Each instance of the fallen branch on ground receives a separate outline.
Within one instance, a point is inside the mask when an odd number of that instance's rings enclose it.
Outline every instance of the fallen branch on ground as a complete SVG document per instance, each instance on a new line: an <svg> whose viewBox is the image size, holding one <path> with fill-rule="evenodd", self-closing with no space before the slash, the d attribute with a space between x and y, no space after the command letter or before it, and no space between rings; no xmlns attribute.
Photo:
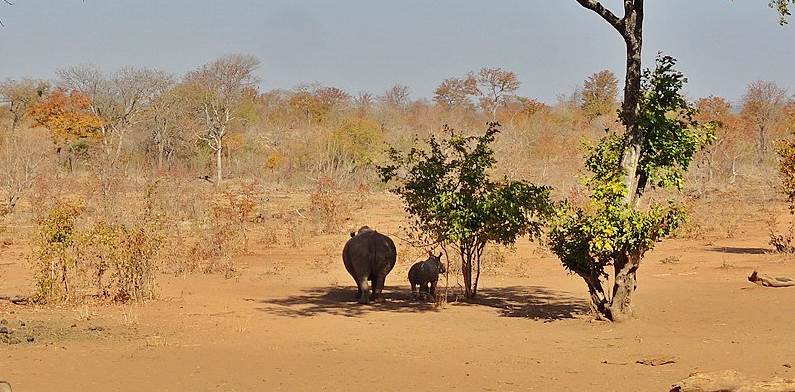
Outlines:
<svg viewBox="0 0 795 392"><path fill-rule="evenodd" d="M0 300L4 300L12 303L18 305L22 305L31 302L30 299L31 298L19 296L8 296L0 295Z"/></svg>
<svg viewBox="0 0 795 392"><path fill-rule="evenodd" d="M674 385L670 392L795 392L795 380L776 378L772 380L763 382L755 382L750 380L743 375L733 370L722 371L706 373L697 373Z"/></svg>
<svg viewBox="0 0 795 392"><path fill-rule="evenodd" d="M785 277L774 277L764 274L757 272L759 271L754 270L748 278L749 281L762 286L767 287L786 287L795 286L795 280Z"/></svg>

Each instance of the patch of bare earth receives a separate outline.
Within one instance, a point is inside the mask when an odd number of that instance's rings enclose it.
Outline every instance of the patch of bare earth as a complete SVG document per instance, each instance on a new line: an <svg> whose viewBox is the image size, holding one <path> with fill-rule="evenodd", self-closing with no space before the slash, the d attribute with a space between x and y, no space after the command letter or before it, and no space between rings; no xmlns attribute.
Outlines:
<svg viewBox="0 0 795 392"><path fill-rule="evenodd" d="M669 240L650 253L641 268L635 306L637 319L621 324L594 322L589 316L584 282L566 273L554 257L530 243L521 243L482 279L481 298L473 303L453 302L440 309L411 299L405 272L418 254L399 244L399 264L387 280L387 303L365 306L354 303L354 288L338 254L348 234L307 237L298 248L285 241L266 246L253 237L251 254L238 259L239 273L229 280L217 275L161 276L158 300L139 305L81 305L58 308L0 303L0 316L20 343L0 343L0 379L8 379L18 391L204 391L431 390L494 391L664 391L693 373L733 369L758 379L795 377L791 364L795 355L795 288L766 288L751 284L746 278L755 267L777 276L795 276L795 261L769 252L763 223L748 221L733 239ZM0 251L0 293L29 293L31 285L21 245ZM350 225L367 224L398 234L401 212L397 205L388 210L363 209Z"/></svg>

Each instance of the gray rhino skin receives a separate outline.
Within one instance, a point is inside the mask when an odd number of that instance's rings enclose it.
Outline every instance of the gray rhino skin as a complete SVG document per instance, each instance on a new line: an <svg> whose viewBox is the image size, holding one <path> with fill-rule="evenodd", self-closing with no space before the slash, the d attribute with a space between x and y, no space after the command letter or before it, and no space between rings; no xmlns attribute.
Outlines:
<svg viewBox="0 0 795 392"><path fill-rule="evenodd" d="M435 293L439 275L446 272L445 266L441 261L441 253L437 256L429 252L429 259L415 263L410 269L408 273L408 278L410 283L413 296L417 298L418 294L428 294L435 299Z"/></svg>
<svg viewBox="0 0 795 392"><path fill-rule="evenodd" d="M397 256L396 248L393 241L388 237L364 225L355 233L351 233L351 237L345 245L342 254L343 261L346 269L353 278L358 288L357 297L360 304L368 304L370 300L377 301L383 300L382 293L387 275L393 268L396 262Z"/></svg>

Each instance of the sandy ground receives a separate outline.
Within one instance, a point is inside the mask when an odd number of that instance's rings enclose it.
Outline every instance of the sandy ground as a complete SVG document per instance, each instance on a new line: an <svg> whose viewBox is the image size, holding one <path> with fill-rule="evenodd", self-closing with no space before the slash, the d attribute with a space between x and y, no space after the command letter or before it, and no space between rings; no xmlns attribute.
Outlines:
<svg viewBox="0 0 795 392"><path fill-rule="evenodd" d="M240 275L229 280L217 275L163 276L160 282L160 299L143 305L88 305L59 308L13 305L0 301L0 315L19 344L0 344L0 379L10 380L16 391L306 391L327 390L378 391L429 390L489 391L667 391L670 385L697 371L736 369L756 378L795 377L795 288L761 288L745 280L755 266L773 275L795 276L795 263L788 257L767 253L767 234L760 222L745 222L734 240L668 240L648 255L639 272L639 288L634 299L637 319L621 324L598 323L589 317L585 283L565 272L553 256L524 241L506 256L506 262L483 277L481 299L474 303L451 303L440 309L411 299L405 272L418 254L403 249L396 268L388 279L387 303L367 306L353 302L354 289L337 254L348 237L344 235L315 237L299 248L255 244L251 254L239 259ZM32 284L25 268L25 248L13 245L0 252L0 293L28 293ZM388 212L362 212L356 220L395 231L397 223ZM636 361L669 357L674 363L652 367Z"/></svg>

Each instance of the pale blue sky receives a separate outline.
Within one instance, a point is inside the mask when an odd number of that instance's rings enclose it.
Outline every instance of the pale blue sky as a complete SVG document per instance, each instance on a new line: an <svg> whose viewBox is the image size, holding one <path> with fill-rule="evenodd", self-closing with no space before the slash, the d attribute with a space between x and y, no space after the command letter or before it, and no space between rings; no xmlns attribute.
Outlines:
<svg viewBox="0 0 795 392"><path fill-rule="evenodd" d="M211 0L16 0L14 6L0 5L0 17L7 27L0 29L0 78L23 76L49 78L59 66L92 62L108 70L127 65L154 67L181 73L227 53L249 53L263 60L259 73L264 88L290 88L302 82L318 82L352 91L367 90L378 94L395 83L407 84L415 97L429 97L440 80L486 66L500 66L517 72L523 83L520 93L554 103L557 94L570 92L590 73L607 68L621 74L625 52L617 34L594 14L570 0ZM688 90L693 97L714 94L737 100L750 80L773 80L795 93L795 24L779 28L775 13L767 7L768 0L648 0L644 54L648 66L658 50L677 57L691 81ZM606 4L616 7L619 0L606 0Z"/></svg>

